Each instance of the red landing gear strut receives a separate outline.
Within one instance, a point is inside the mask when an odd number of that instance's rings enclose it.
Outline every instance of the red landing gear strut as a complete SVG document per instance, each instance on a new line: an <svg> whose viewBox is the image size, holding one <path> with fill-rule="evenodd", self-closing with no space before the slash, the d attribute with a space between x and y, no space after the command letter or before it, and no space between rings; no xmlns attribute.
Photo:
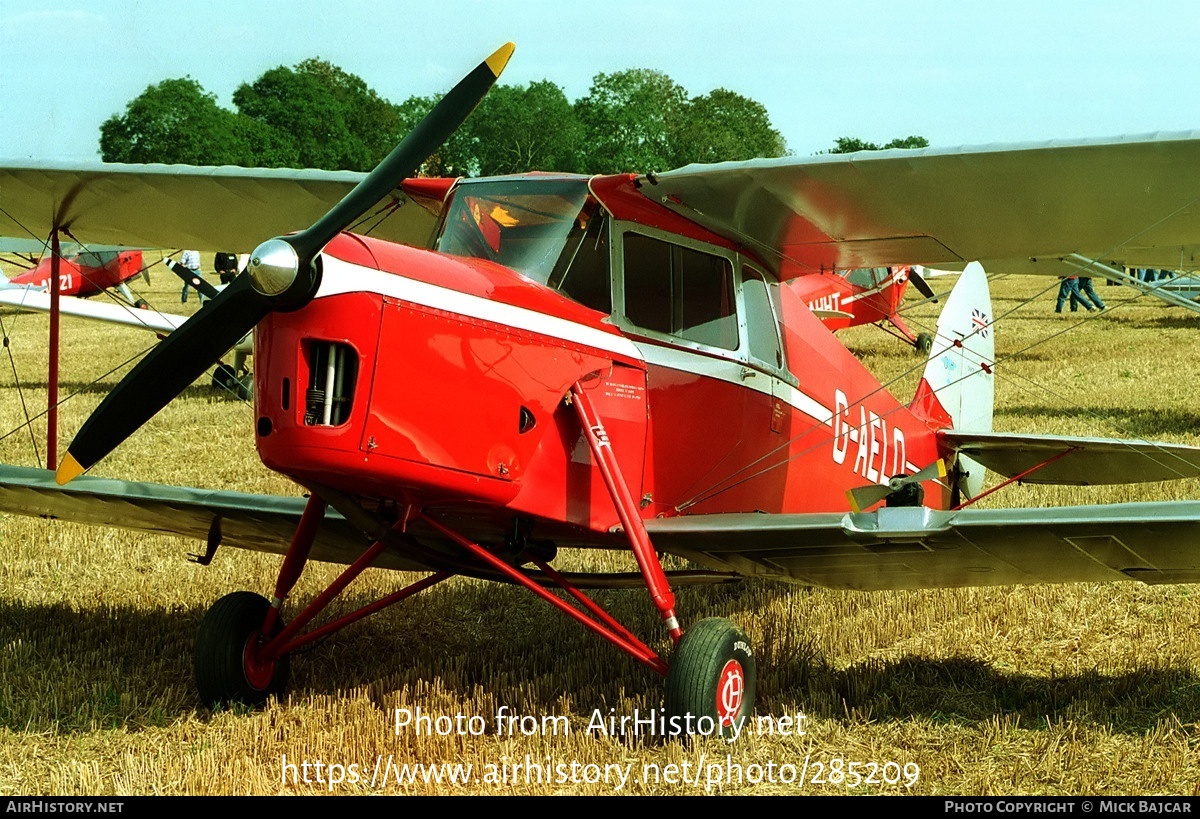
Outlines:
<svg viewBox="0 0 1200 819"><path fill-rule="evenodd" d="M674 613L674 595L611 448L605 429L581 385L575 384L569 396L609 492L647 588L675 644L669 664L552 567L536 557L530 557L542 575L535 578L426 513L418 510L394 524L393 531L402 532L417 519L460 547L485 568L525 588L636 659L667 678L667 713L708 734L747 717L753 710L755 690L755 663L746 635L729 621L717 618L703 619L684 634ZM289 654L354 622L455 575L451 571L439 571L351 613L301 635L302 629L387 548L383 540L376 541L322 593L285 626L279 609L301 575L327 504L314 495L308 502L279 573L272 601L250 592L237 592L220 598L204 618L197 635L195 663L198 691L207 705L235 702L257 705L283 693L287 684ZM565 591L570 600L559 597L543 586L547 582Z"/></svg>

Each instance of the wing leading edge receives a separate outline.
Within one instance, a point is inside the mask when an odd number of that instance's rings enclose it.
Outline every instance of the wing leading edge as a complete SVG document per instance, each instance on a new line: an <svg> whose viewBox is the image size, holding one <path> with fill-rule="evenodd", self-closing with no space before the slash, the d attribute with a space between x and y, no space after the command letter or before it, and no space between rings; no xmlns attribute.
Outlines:
<svg viewBox="0 0 1200 819"><path fill-rule="evenodd" d="M111 163L13 163L0 161L0 235L43 237L54 227L64 227L82 241L128 246L229 251L249 250L265 239L308 226L344 197L365 175L357 172L169 165L126 165ZM407 180L401 187L406 194L422 206L405 206L383 220L372 236L420 246L430 237L437 216L423 204L421 190L410 190ZM389 208L394 200L390 195L375 210Z"/></svg>

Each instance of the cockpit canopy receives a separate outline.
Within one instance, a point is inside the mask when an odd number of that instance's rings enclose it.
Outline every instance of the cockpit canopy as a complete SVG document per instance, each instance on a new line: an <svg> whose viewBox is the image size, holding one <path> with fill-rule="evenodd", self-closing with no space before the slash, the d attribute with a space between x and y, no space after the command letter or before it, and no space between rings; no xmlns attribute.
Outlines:
<svg viewBox="0 0 1200 819"><path fill-rule="evenodd" d="M452 193L433 247L438 251L459 256L485 259L499 263L537 282L557 290L587 306L606 313L611 311L609 283L609 252L602 213L589 193L586 177L560 179L539 177L459 181Z"/></svg>

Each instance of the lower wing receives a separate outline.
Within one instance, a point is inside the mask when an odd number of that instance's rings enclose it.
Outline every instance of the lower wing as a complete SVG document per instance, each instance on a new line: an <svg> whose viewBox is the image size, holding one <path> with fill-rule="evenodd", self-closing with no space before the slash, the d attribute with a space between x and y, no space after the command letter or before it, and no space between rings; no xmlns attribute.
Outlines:
<svg viewBox="0 0 1200 819"><path fill-rule="evenodd" d="M1149 583L1200 582L1200 502L1161 502L1033 509L937 511L921 507L884 508L866 513L761 514L757 513L684 516L645 521L655 548L682 556L713 570L835 588L867 590L1134 579ZM84 476L61 488L50 471L0 465L0 512L177 535L243 548L284 553L305 505L304 499L127 482ZM332 509L323 521L311 557L340 564L352 562L367 546L367 538ZM377 566L418 570L421 565L389 551ZM708 574L710 579L728 579L728 575Z"/></svg>

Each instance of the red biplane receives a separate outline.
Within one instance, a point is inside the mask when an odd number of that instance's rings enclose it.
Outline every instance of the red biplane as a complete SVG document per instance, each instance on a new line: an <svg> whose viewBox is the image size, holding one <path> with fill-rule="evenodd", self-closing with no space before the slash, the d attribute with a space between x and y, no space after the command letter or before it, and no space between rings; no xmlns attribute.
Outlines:
<svg viewBox="0 0 1200 819"><path fill-rule="evenodd" d="M901 316L905 292L910 281L927 298L937 302L935 295L917 271L910 264L889 267L860 268L838 271L821 271L807 275L798 275L786 282L804 301L811 311L833 330L868 324L889 325L919 352L928 353L934 340L931 332L914 333Z"/></svg>
<svg viewBox="0 0 1200 819"><path fill-rule="evenodd" d="M1071 253L1145 261L1192 251L1199 228L1200 139L1190 137L959 151L886 152L689 167L670 173L589 177L546 174L452 181L408 179L480 100L512 52L507 45L466 76L376 170L367 175L176 167L0 168L24 195L4 198L1 214L27 220L49 212L102 241L114 231L148 245L243 246L248 226L282 235L258 245L248 270L140 362L81 427L56 475L8 466L0 475L0 509L191 536L207 541L204 563L224 544L285 554L271 599L238 591L215 603L196 637L196 676L204 702L261 702L285 689L292 652L355 620L459 574L520 584L662 675L674 724L722 726L751 713L756 685L753 653L746 635L727 620L680 618L671 586L750 575L837 588L864 589L1129 579L1158 583L1200 581L1195 502L1007 510L959 508L981 492L984 467L1022 481L1076 484L1151 480L1200 475L1200 449L1174 445L991 432L993 329L984 270L972 263L947 300L918 394L909 406L893 398L782 280L824 270L997 259L1020 266ZM304 486L309 498L276 498L81 477L251 329L255 329L255 431L261 460ZM675 644L668 659L609 615L583 589L644 585ZM315 616L367 565L429 573L366 608L305 632ZM631 549L640 571L629 575L570 574L554 566L563 547ZM285 623L284 603L309 559L350 564L341 577ZM391 212L374 238L347 232L364 213ZM697 568L664 572L662 552L689 559ZM176 200L189 202L186 220L170 217Z"/></svg>
<svg viewBox="0 0 1200 819"><path fill-rule="evenodd" d="M125 286L126 282L136 276L146 274L142 251L137 249L86 250L66 256L59 260L59 291L61 295L85 297L94 295L106 289L117 288L129 302L135 303L135 299ZM51 258L44 258L33 268L10 279L9 284L45 289L49 289L53 266Z"/></svg>

